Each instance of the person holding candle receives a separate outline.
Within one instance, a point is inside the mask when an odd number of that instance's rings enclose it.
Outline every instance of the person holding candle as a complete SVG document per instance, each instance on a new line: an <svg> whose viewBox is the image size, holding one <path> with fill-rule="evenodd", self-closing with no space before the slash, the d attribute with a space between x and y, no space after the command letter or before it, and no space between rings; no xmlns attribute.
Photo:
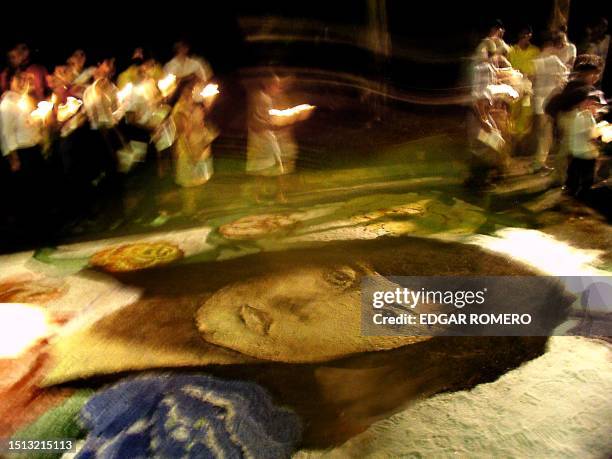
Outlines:
<svg viewBox="0 0 612 459"><path fill-rule="evenodd" d="M118 76L117 81L117 85L119 89L123 88L129 83L136 85L144 77L152 78L156 81L164 77L164 73L162 67L150 54L150 53L141 47L136 47L132 55L131 65Z"/></svg>
<svg viewBox="0 0 612 459"><path fill-rule="evenodd" d="M283 89L282 81L277 75L263 79L258 90L254 92L251 98L248 122L247 157L246 172L257 177L255 196L256 201L260 201L264 186L264 177L277 176L277 200L286 201L284 193L286 187L284 177L294 171L298 150L293 134L293 124L309 117L315 107L305 104L283 110L274 108L274 100L278 99Z"/></svg>
<svg viewBox="0 0 612 459"><path fill-rule="evenodd" d="M600 154L598 147L594 141L598 135L598 132L594 115L597 107L597 99L593 98L587 87L583 86L574 89L566 94L566 109L560 115L561 132L563 136L562 141L570 155L570 161L567 173L566 193L581 199L588 198L595 179L596 162Z"/></svg>
<svg viewBox="0 0 612 459"><path fill-rule="evenodd" d="M42 141L40 121L30 115L36 108L35 100L32 96L32 82L29 74L21 72L15 75L11 80L10 89L3 94L0 104L0 116L1 142L3 155L9 157L12 172L28 169L39 163L40 151L37 146Z"/></svg>
<svg viewBox="0 0 612 459"><path fill-rule="evenodd" d="M202 88L197 79L189 78L181 83L179 90L179 98L172 111L172 119L176 127L176 139L173 146L173 153L175 161L175 182L182 187L195 187L206 183L211 177L213 173L213 165L211 151L211 145L217 134L215 130L206 121L207 110L210 106L208 101L204 100L200 95Z"/></svg>
<svg viewBox="0 0 612 459"><path fill-rule="evenodd" d="M562 91L569 77L569 69L557 53L558 49L556 45L560 39L560 35L554 35L546 34L544 38L544 45L541 54L533 61L534 65L534 105L536 142L536 151L533 159L532 172L551 172L552 168L548 167L546 163L554 140L554 119L545 110L546 102L552 97Z"/></svg>
<svg viewBox="0 0 612 459"><path fill-rule="evenodd" d="M110 58L101 61L94 73L94 81L91 85L87 87L83 94L83 102L92 130L113 128L120 117L120 104L117 87L114 84L111 79L115 69L114 59Z"/></svg>
<svg viewBox="0 0 612 459"><path fill-rule="evenodd" d="M162 95L157 85L157 81L160 75L161 70L156 62L151 58L144 60L144 52L141 48L137 48L133 57L133 64L125 71L119 75L118 82L118 88L123 91L129 84L131 87L129 105L126 107L128 123L134 126L138 126L148 130L156 127L156 121L152 119L156 114L156 110L162 99Z"/></svg>
<svg viewBox="0 0 612 459"><path fill-rule="evenodd" d="M557 154L556 166L557 172L557 179L559 183L566 183L566 175L568 171L568 164L571 154L569 144L566 140L571 138L563 133L567 132L568 120L568 113L571 113L571 104L578 90L586 91L588 93L592 93L596 90L595 86L601 78L601 69L602 61L598 56L592 55L579 55L577 57L573 72L570 79L559 93L551 95L547 100L544 109L546 113L554 119L560 135L559 150Z"/></svg>
<svg viewBox="0 0 612 459"><path fill-rule="evenodd" d="M79 111L83 102L73 96L76 86L72 86L71 81L73 77L70 66L66 65L57 65L54 70L53 74L48 77L48 84L52 92L51 100L54 104L52 113L50 115L48 132L50 136L51 151L57 160L58 173L62 178L60 186L66 197L71 200L71 208L80 208L80 204L86 195L87 171L90 166L91 158L82 152L91 150L90 142L91 138L83 134L86 117L83 111ZM84 137L84 142L79 145L79 138Z"/></svg>
<svg viewBox="0 0 612 459"><path fill-rule="evenodd" d="M140 68L143 62L144 56L144 51L142 47L137 47L132 54L131 63L128 68L119 74L117 78L117 85L119 89L123 88L129 83L135 84L139 77Z"/></svg>
<svg viewBox="0 0 612 459"><path fill-rule="evenodd" d="M170 111L170 107L162 104L162 95L157 85L157 79L159 75L156 68L158 64L152 59L144 60L144 52L141 48L137 48L133 56L132 65L119 76L118 83L120 91L129 91L126 109L126 115L120 127L129 141L126 147L119 151L120 170L127 173L135 164L144 160L148 153L151 134L162 122Z"/></svg>
<svg viewBox="0 0 612 459"><path fill-rule="evenodd" d="M71 83L71 90L74 96L81 98L86 87L93 82L96 66L85 66L87 58L85 51L81 49L77 49L73 53L67 60L69 79Z"/></svg>
<svg viewBox="0 0 612 459"><path fill-rule="evenodd" d="M532 92L530 89L533 81L535 72L534 61L540 53L540 49L531 43L532 35L532 30L530 26L525 26L519 31L517 43L511 47L508 57L513 69L518 70L524 76L522 87L521 95L519 99L513 102L510 106L510 119L513 142L520 145L527 135L531 132L533 117Z"/></svg>
<svg viewBox="0 0 612 459"><path fill-rule="evenodd" d="M53 73L47 76L47 84L51 91L53 99L57 102L64 102L70 93L71 87L69 69L67 65L57 65L54 69Z"/></svg>
<svg viewBox="0 0 612 459"><path fill-rule="evenodd" d="M165 75L173 74L179 80L193 76L204 82L208 82L213 76L212 71L208 63L200 57L192 55L190 45L185 40L179 40L174 46L175 55L163 68Z"/></svg>
<svg viewBox="0 0 612 459"><path fill-rule="evenodd" d="M471 154L469 165L470 173L464 183L467 187L477 189L486 189L494 187L493 181L505 171L506 157L503 153L505 146L505 141L494 117L494 99L490 89L499 83L498 75L494 63L495 52L496 48L492 41L488 41L480 54L480 60L475 60L472 70L472 87L471 94L472 104L467 114L467 126L468 143Z"/></svg>
<svg viewBox="0 0 612 459"><path fill-rule="evenodd" d="M40 146L43 138L41 120L30 114L37 108L33 95L34 87L31 74L24 72L18 72L11 80L10 89L4 93L0 102L0 137L2 154L7 158L13 173L14 195L18 201L18 208L23 216L31 216L33 210L40 206L43 196L33 194L35 189L39 189L45 179L45 163Z"/></svg>
<svg viewBox="0 0 612 459"><path fill-rule="evenodd" d="M115 69L114 58L108 58L101 61L94 73L94 82L83 92L83 108L87 116L91 130L96 131L95 135L90 138L91 145L100 146L93 152L93 162L97 163L100 171L100 176L114 182L117 177L118 167L117 150L121 148L124 142L120 133L115 127L123 116L128 105L126 100L121 100L119 92L111 79Z"/></svg>

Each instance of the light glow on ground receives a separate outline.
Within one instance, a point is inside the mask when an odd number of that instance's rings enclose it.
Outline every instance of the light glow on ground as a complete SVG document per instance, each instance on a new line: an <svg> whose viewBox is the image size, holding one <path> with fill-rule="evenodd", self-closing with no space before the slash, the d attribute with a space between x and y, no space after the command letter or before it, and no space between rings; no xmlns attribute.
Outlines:
<svg viewBox="0 0 612 459"><path fill-rule="evenodd" d="M473 236L468 242L472 243L495 252L506 254L516 260L521 261L549 275L556 276L596 276L609 275L610 273L597 268L600 260L601 251L576 248L568 244L540 231L520 228L507 228L497 231L493 236L483 235Z"/></svg>
<svg viewBox="0 0 612 459"><path fill-rule="evenodd" d="M45 310L35 305L14 303L0 303L0 358L15 358L19 356L39 341L49 336L53 327Z"/></svg>

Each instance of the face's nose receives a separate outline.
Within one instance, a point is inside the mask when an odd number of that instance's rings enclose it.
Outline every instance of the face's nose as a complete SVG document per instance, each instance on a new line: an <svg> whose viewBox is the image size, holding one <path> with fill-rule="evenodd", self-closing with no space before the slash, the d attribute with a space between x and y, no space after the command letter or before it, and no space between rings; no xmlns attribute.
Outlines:
<svg viewBox="0 0 612 459"><path fill-rule="evenodd" d="M272 318L270 314L249 304L245 304L241 306L239 314L242 321L247 329L261 336L265 336L268 335L272 322Z"/></svg>

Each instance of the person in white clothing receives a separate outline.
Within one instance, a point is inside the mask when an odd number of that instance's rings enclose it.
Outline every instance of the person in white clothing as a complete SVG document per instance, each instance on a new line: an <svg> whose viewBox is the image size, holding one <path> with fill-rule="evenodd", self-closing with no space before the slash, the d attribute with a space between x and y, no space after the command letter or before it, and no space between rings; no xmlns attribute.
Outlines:
<svg viewBox="0 0 612 459"><path fill-rule="evenodd" d="M555 49L555 53L570 71L572 70L576 59L577 53L577 49L575 45L568 40L567 33L565 26L558 33L553 36L553 45Z"/></svg>
<svg viewBox="0 0 612 459"><path fill-rule="evenodd" d="M595 175L596 161L599 156L599 150L594 141L597 136L596 123L594 113L597 103L590 95L588 88L582 86L572 91L569 96L572 100L571 109L561 115L561 128L564 142L570 154L570 162L567 174L566 193L581 198L587 197L594 182Z"/></svg>
<svg viewBox="0 0 612 459"><path fill-rule="evenodd" d="M484 60L492 60L493 65L497 67L503 67L507 66L507 57L511 48L504 40L505 29L503 23L499 20L495 20L491 25L487 36L483 39L480 42L476 49L474 58L476 62L480 62ZM492 54L491 58L489 56Z"/></svg>
<svg viewBox="0 0 612 459"><path fill-rule="evenodd" d="M165 75L173 74L178 80L193 76L204 82L209 81L213 75L210 65L203 59L192 55L190 51L190 47L188 43L184 41L179 41L174 45L175 56L165 65L163 70Z"/></svg>
<svg viewBox="0 0 612 459"><path fill-rule="evenodd" d="M117 126L129 104L129 98L121 100L119 92L111 79L114 72L114 59L104 59L98 66L94 74L95 78L94 83L87 87L83 94L83 108L87 116L91 130L96 131L91 133L90 142L93 147L91 151L92 160L98 162L96 166L101 172L101 177L112 179L116 178L119 164L117 152L126 144Z"/></svg>
<svg viewBox="0 0 612 459"><path fill-rule="evenodd" d="M3 94L0 104L0 137L3 156L7 157L9 162L12 173L10 178L12 198L15 202L15 210L27 219L34 217L39 209L43 209L50 193L40 193L36 190L47 189L48 179L46 172L46 163L42 155L40 144L42 140L42 121L31 114L36 108L36 103L30 92L32 87L28 72L21 72L12 77L10 89Z"/></svg>
<svg viewBox="0 0 612 459"><path fill-rule="evenodd" d="M534 61L534 82L533 86L534 96L534 112L536 119L536 131L537 145L532 167L534 173L543 170L548 171L552 169L546 166L546 161L553 143L553 128L554 120L545 111L545 105L551 96L560 92L567 82L569 74L568 68L559 57L557 53L558 48L554 46L555 40L548 38L540 55Z"/></svg>
<svg viewBox="0 0 612 459"><path fill-rule="evenodd" d="M85 66L87 57L85 53L82 49L78 49L73 52L73 54L67 58L67 64L69 71L71 90L72 94L81 98L85 88L92 83L96 69L96 66Z"/></svg>
<svg viewBox="0 0 612 459"><path fill-rule="evenodd" d="M179 89L179 99L173 108L171 116L176 128L176 137L173 147L173 154L175 161L175 182L182 187L195 187L205 184L212 176L213 172L212 143L217 135L217 131L206 118L210 105L198 95L202 89L202 85L194 77L184 81ZM193 209L194 206L185 206Z"/></svg>
<svg viewBox="0 0 612 459"><path fill-rule="evenodd" d="M122 105L118 97L118 90L111 79L115 68L114 63L114 59L105 59L99 65L94 73L94 81L91 85L87 87L83 94L83 106L88 117L91 128L95 130L110 128L116 125L123 113L121 109Z"/></svg>
<svg viewBox="0 0 612 459"><path fill-rule="evenodd" d="M294 116L280 117L272 114L274 108L284 89L282 80L278 76L274 75L261 80L259 88L252 93L249 108L246 173L257 177L256 182L255 198L258 202L263 195L265 181L264 177L276 176L276 199L285 202L286 176L294 172L298 153L298 149L293 132L293 126L302 118ZM306 113L306 117L310 114Z"/></svg>
<svg viewBox="0 0 612 459"><path fill-rule="evenodd" d="M493 186L492 182L505 171L506 163L506 158L500 147L503 140L493 115L493 97L490 88L498 84L498 72L493 63L495 57L496 47L491 41L484 50L480 61L475 61L472 71L471 97L472 101L467 118L467 129L468 141L471 154L469 167L470 173L464 184L471 188L487 188ZM498 144L489 141L494 139Z"/></svg>
<svg viewBox="0 0 612 459"><path fill-rule="evenodd" d="M38 158L31 158L34 156L39 157L41 153L37 147L42 139L42 127L40 121L30 114L36 109L35 101L28 92L29 82L27 73L18 73L12 79L9 91L3 94L0 104L0 136L3 156L8 156L12 171L16 172L22 169L23 163L39 162Z"/></svg>

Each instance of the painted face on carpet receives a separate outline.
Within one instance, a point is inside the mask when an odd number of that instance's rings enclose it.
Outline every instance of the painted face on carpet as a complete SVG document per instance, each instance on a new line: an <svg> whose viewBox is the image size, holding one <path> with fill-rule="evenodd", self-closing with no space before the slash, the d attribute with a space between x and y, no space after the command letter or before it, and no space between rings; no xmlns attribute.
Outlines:
<svg viewBox="0 0 612 459"><path fill-rule="evenodd" d="M198 325L206 340L215 344L233 349L248 355L273 360L289 362L302 362L327 360L354 353L393 348L426 339L410 337L372 337L360 336L360 282L363 275L373 273L368 268L348 265L306 265L284 272L256 277L232 284L220 290L204 303L197 314Z"/></svg>

